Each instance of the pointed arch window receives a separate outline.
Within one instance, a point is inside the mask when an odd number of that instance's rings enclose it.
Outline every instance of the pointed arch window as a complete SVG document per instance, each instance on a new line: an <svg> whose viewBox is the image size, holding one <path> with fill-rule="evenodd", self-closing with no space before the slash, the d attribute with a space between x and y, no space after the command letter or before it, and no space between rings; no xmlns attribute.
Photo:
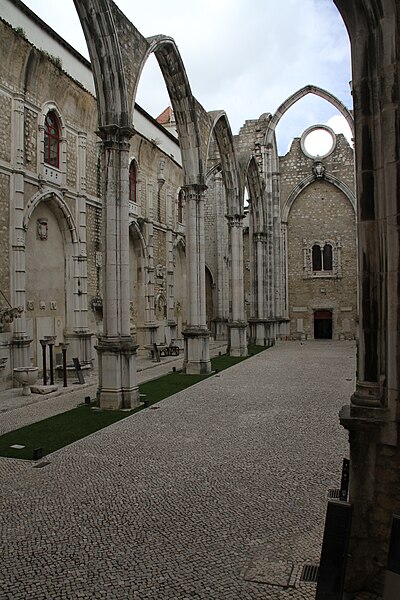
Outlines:
<svg viewBox="0 0 400 600"><path fill-rule="evenodd" d="M46 116L45 120L44 139L44 162L53 167L59 168L60 164L60 154L61 132L60 121L55 111L49 111Z"/></svg>
<svg viewBox="0 0 400 600"><path fill-rule="evenodd" d="M183 224L183 216L184 196L184 191L182 188L179 192L178 197L178 222L179 224Z"/></svg>
<svg viewBox="0 0 400 600"><path fill-rule="evenodd" d="M130 164L129 171L129 200L134 203L137 203L138 197L137 189L138 185L138 176L137 178L138 173L136 161L132 160Z"/></svg>

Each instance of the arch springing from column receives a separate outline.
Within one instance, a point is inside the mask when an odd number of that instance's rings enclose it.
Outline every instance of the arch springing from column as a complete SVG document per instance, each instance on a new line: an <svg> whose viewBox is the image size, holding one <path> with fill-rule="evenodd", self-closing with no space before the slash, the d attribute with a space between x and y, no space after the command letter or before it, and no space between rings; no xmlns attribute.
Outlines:
<svg viewBox="0 0 400 600"><path fill-rule="evenodd" d="M129 104L125 73L118 37L113 17L108 0L73 0L81 23L88 47L94 76L97 100L99 108L98 114L99 126L112 125L122 127L130 127L132 122Z"/></svg>
<svg viewBox="0 0 400 600"><path fill-rule="evenodd" d="M182 58L173 38L162 35L157 35L146 39L149 45L140 63L134 90L135 97L141 73L150 54L154 53L162 73L174 112L180 145L184 175L184 185L204 185L204 170L201 152L201 141L196 102L191 90L190 84Z"/></svg>
<svg viewBox="0 0 400 600"><path fill-rule="evenodd" d="M220 162L222 175L226 192L227 204L227 214L232 215L239 215L243 214L243 206L240 200L241 196L241 190L238 163L234 147L232 133L226 113L223 111L213 111L208 113L211 120L211 126L208 139L207 148L207 158L208 156L211 142L214 135L220 155Z"/></svg>

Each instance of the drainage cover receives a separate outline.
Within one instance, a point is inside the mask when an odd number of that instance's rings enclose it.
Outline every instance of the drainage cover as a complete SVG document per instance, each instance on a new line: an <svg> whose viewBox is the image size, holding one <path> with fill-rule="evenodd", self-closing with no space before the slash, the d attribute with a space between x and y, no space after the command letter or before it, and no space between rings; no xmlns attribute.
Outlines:
<svg viewBox="0 0 400 600"><path fill-rule="evenodd" d="M318 582L319 566L317 565L313 565L307 564L303 566L302 575L301 573L300 581L316 583Z"/></svg>
<svg viewBox="0 0 400 600"><path fill-rule="evenodd" d="M42 468L50 464L50 462L48 461L43 461L41 462L34 465L33 464L33 468Z"/></svg>

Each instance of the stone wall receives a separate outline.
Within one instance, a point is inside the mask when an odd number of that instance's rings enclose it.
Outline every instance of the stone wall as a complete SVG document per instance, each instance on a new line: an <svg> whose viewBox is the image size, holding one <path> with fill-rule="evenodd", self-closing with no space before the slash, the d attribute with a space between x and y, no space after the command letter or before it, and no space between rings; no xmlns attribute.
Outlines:
<svg viewBox="0 0 400 600"><path fill-rule="evenodd" d="M314 160L306 156L302 151L299 139L295 139L288 154L280 158L281 192L282 208L295 189L299 192L290 209L287 226L288 240L288 273L290 336L295 339L309 339L314 337L314 311L332 311L332 334L335 339L354 339L357 333L357 272L355 212L350 200L339 187L325 180L324 176L319 179L312 179ZM322 160L326 176L331 175L337 180L345 184L350 190L354 189L353 174L353 153L344 136L338 135L335 152ZM312 248L315 243L321 244L328 243L333 247L333 270L326 272L322 271L314 272L312 268ZM311 176L302 189L299 184Z"/></svg>
<svg viewBox="0 0 400 600"><path fill-rule="evenodd" d="M10 183L10 178L7 174L0 173L0 254L1 258L0 263L0 289L10 301L10 288L9 265L9 260L10 256L9 251L10 244L9 237L10 218L9 211ZM0 305L4 304L3 298L0 301Z"/></svg>
<svg viewBox="0 0 400 600"><path fill-rule="evenodd" d="M38 124L37 113L26 107L25 106L24 123L24 155L25 167L34 172L37 168L37 140Z"/></svg>
<svg viewBox="0 0 400 600"><path fill-rule="evenodd" d="M9 140L11 136L12 108L12 103L10 97L0 92L0 129L1 133L0 140L0 159L10 163L11 157L11 147L9 143Z"/></svg>
<svg viewBox="0 0 400 600"><path fill-rule="evenodd" d="M69 131L67 131L67 186L71 188L77 188L77 139L76 135Z"/></svg>

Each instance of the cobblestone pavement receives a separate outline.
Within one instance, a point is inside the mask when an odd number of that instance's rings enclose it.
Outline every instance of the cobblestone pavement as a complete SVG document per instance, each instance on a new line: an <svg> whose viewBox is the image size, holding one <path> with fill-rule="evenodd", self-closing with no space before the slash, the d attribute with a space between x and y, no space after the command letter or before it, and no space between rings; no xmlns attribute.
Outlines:
<svg viewBox="0 0 400 600"><path fill-rule="evenodd" d="M74 375L69 374L68 384L67 388L62 387L63 383L57 380L58 390L47 395L33 394L26 396L22 396L22 387L18 388L5 390L0 392L0 435L24 426L64 412L73 408L84 402L85 395L95 399L97 388L97 372L89 372L84 373L85 384L78 385ZM172 367L181 368L183 359L182 355L178 357L165 357L158 363L148 358L141 356L137 356L137 383L140 384L144 382L161 376L171 371ZM226 351L226 342L211 342L210 347L210 355L214 356Z"/></svg>
<svg viewBox="0 0 400 600"><path fill-rule="evenodd" d="M203 600L312 599L315 594L315 584L300 582L302 564L318 562L325 515L327 489L339 486L342 458L348 454L347 435L338 422L338 410L348 402L354 387L355 346L348 342L284 342L159 403L158 408L144 410L48 456L49 466L36 468L29 462L0 458L0 519L3 556L0 562L0 600L114 599L119 600Z"/></svg>

